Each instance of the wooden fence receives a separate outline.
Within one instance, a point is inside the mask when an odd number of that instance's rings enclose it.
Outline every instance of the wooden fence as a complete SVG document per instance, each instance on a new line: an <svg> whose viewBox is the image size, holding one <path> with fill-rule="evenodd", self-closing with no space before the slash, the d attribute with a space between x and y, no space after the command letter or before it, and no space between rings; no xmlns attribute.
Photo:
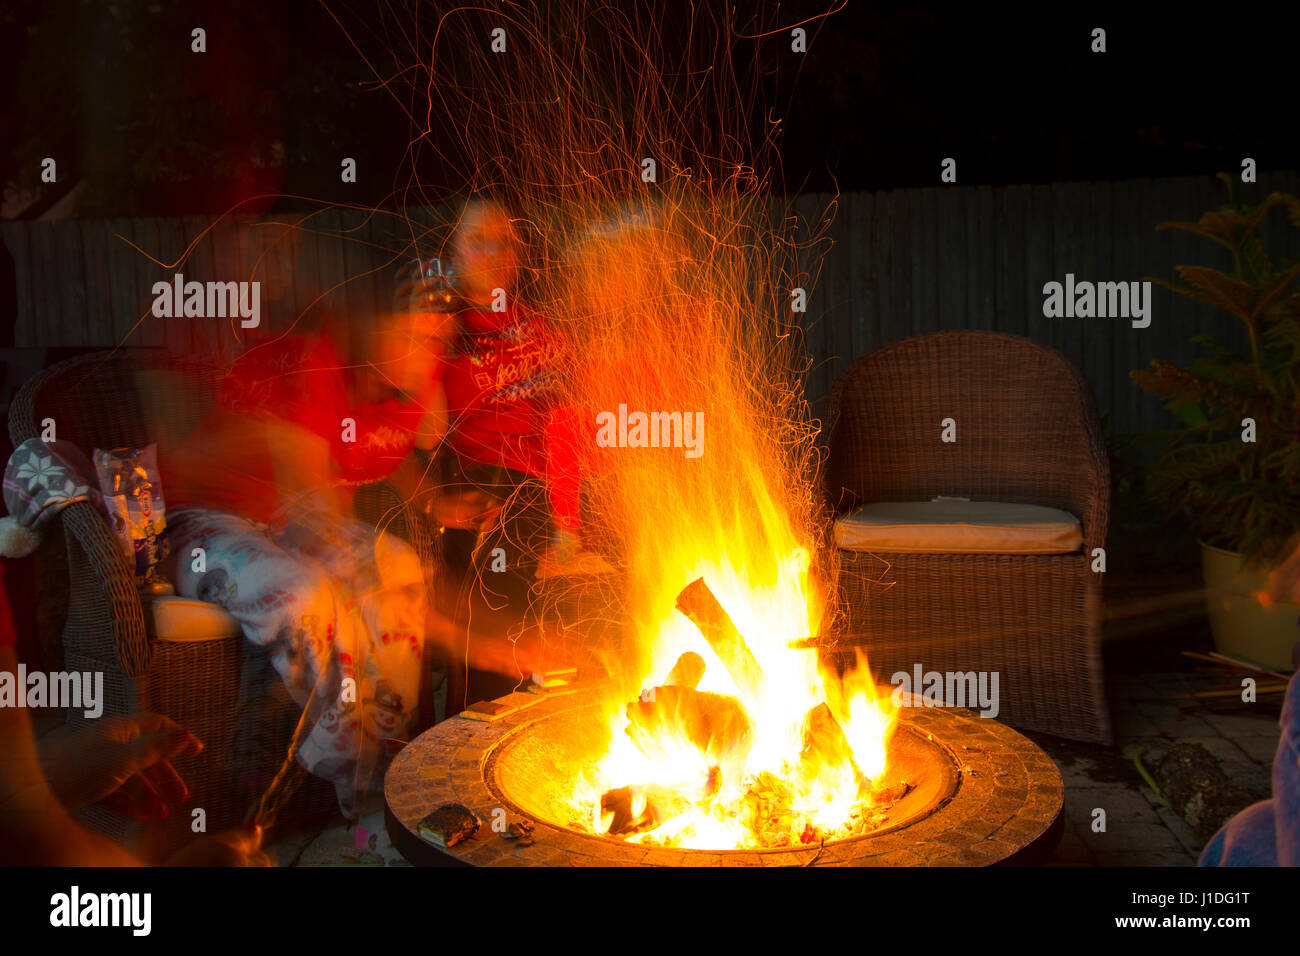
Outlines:
<svg viewBox="0 0 1300 956"><path fill-rule="evenodd" d="M1111 318L1045 318L1043 285L1052 280L1131 281L1147 276L1176 279L1175 264L1194 264L1231 269L1229 252L1206 239L1178 230L1155 230L1161 221L1194 219L1227 201L1222 182L1208 176L1159 180L968 188L940 188L842 195L829 234L835 243L823 259L806 326L808 351L814 363L807 390L815 411L819 411L832 382L857 358L877 347L905 337L939 330L977 328L1021 335L1060 350L1084 370L1110 433L1168 427L1170 414L1133 383L1128 373L1158 358L1187 363L1200 354L1191 337L1209 334L1243 350L1247 342L1238 320L1152 284L1151 326L1135 329L1128 320ZM1300 230L1288 225L1284 211L1272 212L1263 239L1275 258L1300 256ZM1261 174L1259 183L1238 186L1238 200L1253 203L1275 190L1300 194L1300 173ZM830 197L799 197L796 208L811 217Z"/></svg>
<svg viewBox="0 0 1300 956"><path fill-rule="evenodd" d="M1061 350L1084 370L1111 431L1128 432L1165 426L1169 415L1132 383L1128 373L1159 357L1186 363L1197 355L1191 336L1208 333L1240 348L1245 340L1234 319L1153 285L1150 327L1134 328L1126 318L1044 318L1042 285L1052 280L1135 281L1147 276L1174 277L1177 263L1228 267L1226 250L1188 233L1154 230L1161 221L1193 219L1226 201L1222 184L1210 176L1154 180L999 187L952 187L806 196L793 199L797 241L806 242L820 231L826 240L804 248L793 270L809 291L804 324L811 367L806 389L815 414L821 415L831 383L854 360L874 348L904 337L944 329L979 328L1019 334ZM150 314L153 284L178 272L197 280L261 280L263 314L273 331L321 307L348 314L388 307L396 264L416 251L434 255L448 220L435 210L422 208L399 215L343 209L216 222L204 218L2 223L0 237L14 261L18 299L13 345L20 347L163 347L182 353L235 354L241 347L237 320L158 319ZM1240 200L1254 202L1276 189L1300 194L1300 173L1261 173L1259 183L1238 186ZM1296 231L1279 211L1270 220L1264 239L1277 256L1300 256Z"/></svg>

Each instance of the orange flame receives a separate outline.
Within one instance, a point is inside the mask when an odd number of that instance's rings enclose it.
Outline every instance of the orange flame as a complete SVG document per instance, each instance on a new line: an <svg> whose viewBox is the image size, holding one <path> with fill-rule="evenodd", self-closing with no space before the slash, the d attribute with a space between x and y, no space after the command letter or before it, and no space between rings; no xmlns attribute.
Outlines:
<svg viewBox="0 0 1300 956"><path fill-rule="evenodd" d="M607 710L614 742L574 798L590 811L592 828L602 830L601 794L630 786L628 812L638 816L667 793L671 812L654 829L633 837L712 847L752 846L759 839L747 797L758 780L789 790L791 839L810 824L832 834L851 817L862 780L882 773L893 715L875 690L864 662L842 680L819 670L816 651L789 642L820 635L827 604L809 568L820 504L815 487L816 451L800 374L806 362L791 296L816 284L793 236L812 246L824 241L830 215L803 224L775 195L776 151L783 127L779 109L761 101L765 37L784 27L777 8L692 7L669 25L657 4L609 5L561 2L539 9L519 4L455 10L392 30L421 51L419 69L401 72L428 109L415 111L411 163L470 161L465 187L499 193L517 210L538 272L520 293L568 331L576 361L565 373L566 402L591 426L593 416L618 410L703 416L701 446L591 448L591 499L602 530L618 544L635 641L608 660L614 679ZM697 652L708 664L699 690L740 699L752 733L702 741L673 720L632 742L625 706L644 688L657 687L686 650ZM673 608L679 590L703 576L746 640L765 677L760 688L742 693L695 627ZM820 704L842 729L851 758L832 747L813 760L804 754L805 725ZM428 246L436 232L413 231L412 247ZM499 31L505 47L489 52L482 39ZM663 43L666 28L689 42ZM375 74L385 90L397 80Z"/></svg>
<svg viewBox="0 0 1300 956"><path fill-rule="evenodd" d="M702 412L704 436L698 457L673 447L605 449L597 491L598 511L620 540L636 642L633 652L609 663L620 680L608 703L612 745L576 799L592 809L591 827L605 833L611 822L601 811L600 794L626 785L689 796L680 812L630 839L667 840L684 847L744 847L758 845L753 821L745 813L746 793L763 774L789 788L792 840L810 826L827 835L844 829L862 798L863 779L881 775L895 717L887 695L878 695L864 657L843 679L820 669L817 650L791 642L820 634L827 603L809 569L817 500L809 476L809 432L797 415L797 377L789 374L788 352L755 289L764 261L753 246L723 249L701 236L725 225L737 234L754 212L745 203L693 203L683 197L676 206L659 206L659 224L629 226L580 245L564 296L583 305L582 335L590 360L574 378L574 400L585 409ZM703 741L670 719L652 730L632 726L624 705L639 692L662 685L681 654L692 651L707 664L698 691L739 699L753 732L747 736ZM679 591L702 576L738 629L763 672L760 688L741 688L694 624L674 608ZM805 725L817 705L824 705L847 743L847 753L805 754Z"/></svg>

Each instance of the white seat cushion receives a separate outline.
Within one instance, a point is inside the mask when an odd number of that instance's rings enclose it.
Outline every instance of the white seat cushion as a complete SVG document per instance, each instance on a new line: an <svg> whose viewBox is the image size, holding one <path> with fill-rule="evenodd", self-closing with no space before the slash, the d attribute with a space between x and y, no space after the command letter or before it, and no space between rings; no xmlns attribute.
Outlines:
<svg viewBox="0 0 1300 956"><path fill-rule="evenodd" d="M1075 516L1059 509L1029 504L977 501L943 500L914 502L884 502L868 504L836 520L834 529L837 547L853 552L874 552L972 554L1049 554L1077 552L1082 546L1081 525Z"/></svg>
<svg viewBox="0 0 1300 956"><path fill-rule="evenodd" d="M173 596L160 596L152 600L151 612L153 627L153 636L162 641L202 641L229 638L241 633L240 623L223 608L216 604Z"/></svg>

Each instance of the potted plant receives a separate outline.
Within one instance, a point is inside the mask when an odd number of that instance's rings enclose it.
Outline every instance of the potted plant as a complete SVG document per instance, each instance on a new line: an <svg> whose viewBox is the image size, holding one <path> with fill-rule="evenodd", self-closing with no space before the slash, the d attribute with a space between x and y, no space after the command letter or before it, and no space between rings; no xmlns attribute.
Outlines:
<svg viewBox="0 0 1300 956"><path fill-rule="evenodd" d="M1272 667L1293 667L1293 648L1300 639L1300 606L1282 604L1266 610L1253 596L1270 572L1300 544L1300 292L1296 288L1300 259L1274 262L1259 239L1260 227L1272 210L1284 210L1291 224L1300 228L1300 199L1276 192L1254 207L1237 204L1232 176L1219 174L1228 187L1229 203L1194 222L1165 222L1156 227L1191 231L1230 250L1233 268L1228 272L1204 266L1178 265L1179 282L1149 277L1176 293L1226 311L1244 323L1250 354L1239 354L1209 336L1193 337L1204 353L1187 369L1159 359L1131 376L1145 390L1159 396L1178 419L1179 426L1156 434L1161 449L1147 476L1147 494L1170 511L1183 515L1200 537L1208 608L1214 639L1220 651Z"/></svg>

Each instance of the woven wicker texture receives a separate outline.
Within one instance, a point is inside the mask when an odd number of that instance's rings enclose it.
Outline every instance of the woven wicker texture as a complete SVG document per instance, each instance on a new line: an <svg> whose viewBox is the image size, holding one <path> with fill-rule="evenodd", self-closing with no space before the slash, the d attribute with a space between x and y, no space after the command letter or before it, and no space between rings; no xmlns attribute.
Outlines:
<svg viewBox="0 0 1300 956"><path fill-rule="evenodd" d="M1041 556L838 553L843 643L865 645L875 672L886 680L897 671L997 671L1000 675L1000 719L1012 725L1081 740L1111 741L1099 650L1100 575L1091 571L1092 549L1104 546L1109 510L1109 469L1093 398L1079 370L1056 351L1015 336L979 331L956 331L911 338L874 351L854 364L835 386L828 422L830 437L824 484L828 500L838 515L866 502L926 500L941 495L1045 505L1068 511L1081 519L1085 546L1078 554ZM955 421L956 442L941 441L944 419Z"/></svg>
<svg viewBox="0 0 1300 956"><path fill-rule="evenodd" d="M80 815L88 824L146 853L164 854L190 839L191 808L204 808L208 833L239 823L250 809L232 784L241 771L232 761L236 712L241 704L241 669L250 652L241 635L221 640L177 643L152 641L132 572L101 515L84 502L66 508L58 520L66 541L70 579L68 611L63 633L65 668L105 672L105 716L151 711L167 715L206 741L204 754L177 764L191 788L191 801L162 826L146 830L100 808L89 808ZM183 438L212 407L222 370L218 366L179 360L156 351L95 353L59 363L25 383L11 405L9 427L13 444L41 435L45 419L53 419L58 439L73 442L89 456L94 447L108 449ZM358 513L414 544L430 581L437 560L436 539L421 516L406 508L383 483L358 493ZM313 778L303 787L286 813L337 811L333 787ZM152 390L153 376L163 372L186 385L184 396ZM286 751L291 724L273 728L281 755ZM80 712L68 713L73 726L85 720Z"/></svg>

